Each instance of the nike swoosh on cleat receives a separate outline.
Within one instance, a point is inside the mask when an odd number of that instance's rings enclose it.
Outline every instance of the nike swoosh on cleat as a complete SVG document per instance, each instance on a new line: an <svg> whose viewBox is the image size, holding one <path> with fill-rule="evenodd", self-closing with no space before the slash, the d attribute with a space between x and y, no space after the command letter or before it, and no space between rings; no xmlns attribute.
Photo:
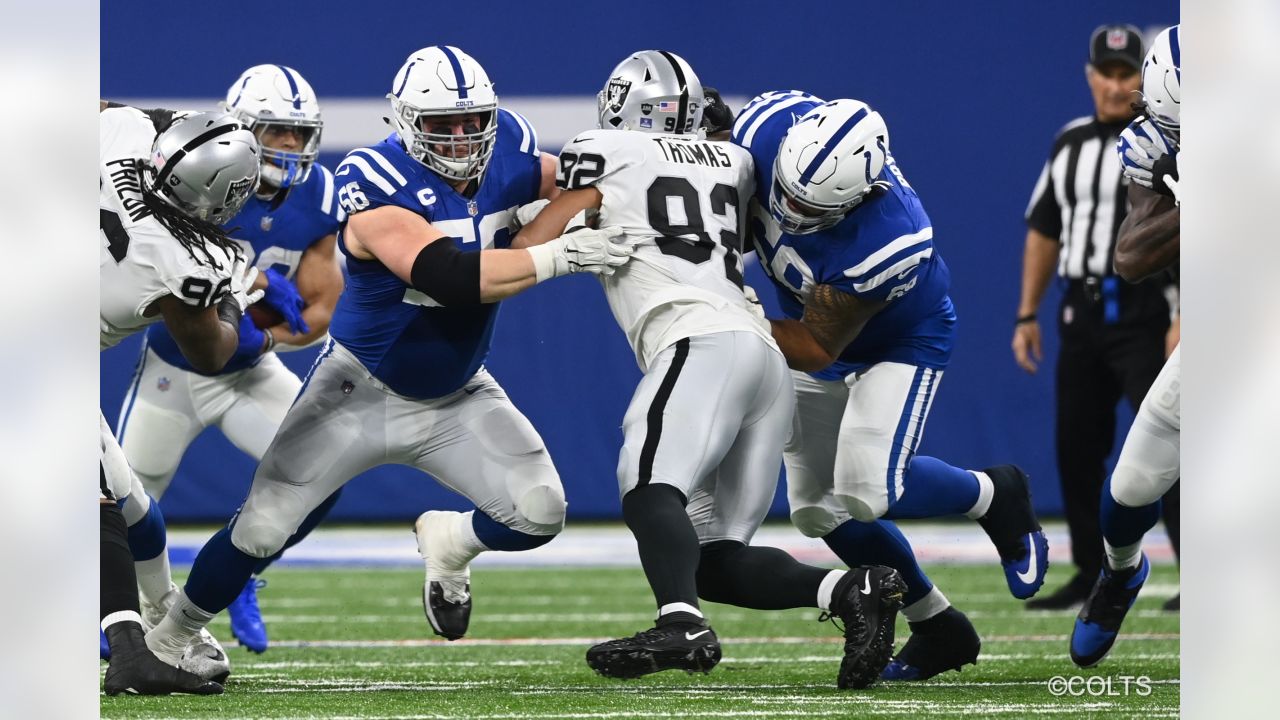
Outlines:
<svg viewBox="0 0 1280 720"><path fill-rule="evenodd" d="M1020 581L1030 584L1035 581L1037 574L1037 555L1034 540L1034 534L1028 534L1029 548L1029 557L1027 571L1018 571L1016 574Z"/></svg>
<svg viewBox="0 0 1280 720"><path fill-rule="evenodd" d="M704 635L711 631L709 630L704 630L697 633L692 633L686 632L685 635L686 640L693 640L703 635Z"/></svg>
<svg viewBox="0 0 1280 720"><path fill-rule="evenodd" d="M861 594L870 595L870 573L868 572L864 579L864 586L860 590Z"/></svg>

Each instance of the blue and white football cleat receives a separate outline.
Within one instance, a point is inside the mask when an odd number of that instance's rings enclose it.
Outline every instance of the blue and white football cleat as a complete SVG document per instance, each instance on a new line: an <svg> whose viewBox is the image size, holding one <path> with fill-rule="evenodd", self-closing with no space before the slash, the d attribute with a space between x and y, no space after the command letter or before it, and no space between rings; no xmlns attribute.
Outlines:
<svg viewBox="0 0 1280 720"><path fill-rule="evenodd" d="M1032 506L1028 475L1016 465L1004 465L988 468L983 471L992 480L994 491L988 512L978 521L997 549L1010 592L1016 599L1031 598L1043 585L1049 564L1047 539L1041 528Z"/></svg>
<svg viewBox="0 0 1280 720"><path fill-rule="evenodd" d="M1088 668L1100 663L1111 650L1123 621L1150 573L1150 564L1144 553L1138 567L1115 570L1105 566L1077 618L1070 641L1071 660L1079 667Z"/></svg>
<svg viewBox="0 0 1280 720"><path fill-rule="evenodd" d="M251 576L243 590L227 609L229 614L232 634L242 646L255 653L262 653L268 648L268 635L260 611L257 600L256 590L266 586L266 581Z"/></svg>
<svg viewBox="0 0 1280 720"><path fill-rule="evenodd" d="M100 627L100 659L102 660L109 661L111 657L111 652L109 643L104 631L103 632Z"/></svg>

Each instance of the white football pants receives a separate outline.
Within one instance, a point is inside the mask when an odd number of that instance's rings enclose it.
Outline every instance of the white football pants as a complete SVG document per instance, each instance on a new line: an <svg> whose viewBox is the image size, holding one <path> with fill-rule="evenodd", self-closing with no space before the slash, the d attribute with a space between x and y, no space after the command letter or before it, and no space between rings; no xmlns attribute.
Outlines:
<svg viewBox="0 0 1280 720"><path fill-rule="evenodd" d="M420 400L400 396L373 377L361 363L339 343L329 339L261 461L247 499L235 521L231 538L236 547L252 556L267 557L278 551L311 511L354 476L377 465L400 464L418 468L448 488L468 498L481 511L510 528L532 535L552 535L562 530L565 514L564 493L556 470L540 436L485 369L480 369L464 388L440 398Z"/></svg>
<svg viewBox="0 0 1280 720"><path fill-rule="evenodd" d="M301 386L301 381L272 353L263 356L257 366L222 375L205 376L170 365L148 348L144 348L139 367L124 401L118 425L118 436L126 458L148 493L158 500L164 494L189 445L208 426L217 426L234 445L257 461L261 459Z"/></svg>
<svg viewBox="0 0 1280 720"><path fill-rule="evenodd" d="M636 389L624 420L624 440L617 471L621 497L640 484L663 483L677 487L688 499L687 510L702 544L727 539L748 543L766 515L777 487L783 445L795 402L788 371L782 355L759 336L745 330L696 336L679 341L659 352Z"/></svg>
<svg viewBox="0 0 1280 720"><path fill-rule="evenodd" d="M1152 504L1161 498L1180 477L1180 343L1166 362L1141 404L1123 446L1111 479L1111 495L1119 504L1129 507L1138 507Z"/></svg>
<svg viewBox="0 0 1280 720"><path fill-rule="evenodd" d="M903 478L920 441L931 404L943 371L899 363L881 362L838 381L820 381L803 372L791 371L797 397L794 420L784 455L792 523L807 537L823 537L850 518L869 523L881 517L903 492Z"/></svg>

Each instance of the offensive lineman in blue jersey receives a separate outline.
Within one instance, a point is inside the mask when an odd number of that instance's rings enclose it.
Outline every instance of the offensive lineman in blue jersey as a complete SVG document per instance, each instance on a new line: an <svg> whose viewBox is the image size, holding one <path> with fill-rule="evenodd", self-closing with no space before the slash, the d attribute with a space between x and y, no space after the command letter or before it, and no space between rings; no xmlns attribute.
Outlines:
<svg viewBox="0 0 1280 720"><path fill-rule="evenodd" d="M565 500L559 477L539 435L482 366L490 344L498 301L549 278L582 271L606 275L630 258L631 245L611 242L619 229L581 229L533 249L507 249L517 207L554 194L556 160L540 154L532 127L519 115L500 109L488 76L476 61L456 48L436 45L411 54L394 78L390 98L396 133L379 144L351 151L336 173L339 200L349 215L339 234L351 280L338 302L326 344L260 465L248 497L237 517L202 548L179 600L146 639L159 658L172 659L213 615L232 601L260 561L278 552L322 502L352 477L377 465L394 463L418 467L475 503L475 512L423 512L415 527L426 566L423 607L434 632L452 640L465 635L470 615L469 562L483 550L528 550L547 543L564 526Z"/></svg>
<svg viewBox="0 0 1280 720"><path fill-rule="evenodd" d="M238 350L222 370L211 374L194 371L164 325L150 327L130 390L125 396L117 430L124 453L148 492L124 508L137 567L147 625L156 624L178 592L170 577L163 520L152 501L162 497L191 442L207 427L215 424L233 444L260 461L302 383L274 354L310 345L325 335L343 283L335 252L337 226L345 215L336 201L332 173L315 163L323 124L320 107L311 86L296 70L280 65L258 65L245 70L229 88L224 108L251 129L262 146L261 173L256 191L237 215L223 226L268 281L263 304L285 318L277 326L259 329L248 312L241 318ZM256 602L257 577L251 579L229 609L232 631L242 645L255 652L265 651L268 640ZM272 559L266 559L256 572L261 573Z"/></svg>
<svg viewBox="0 0 1280 720"><path fill-rule="evenodd" d="M879 114L855 99L829 102L795 91L766 93L745 106L732 127L732 141L750 151L756 163L757 194L752 205L752 233L761 264L772 279L786 319L772 320L774 335L792 367L797 396L794 431L785 451L791 520L804 535L822 538L847 565L882 564L900 570L909 585L903 611L914 633L883 675L887 679L923 679L976 660L980 642L967 618L952 606L920 569L904 536L887 520L961 514L977 519L997 547L1011 592L1020 599L1032 596L1044 581L1048 546L1031 506L1026 474L1009 465L968 472L933 458L915 455L935 389L950 358L956 318L949 296L949 271L932 244L932 224L889 153L887 128Z"/></svg>

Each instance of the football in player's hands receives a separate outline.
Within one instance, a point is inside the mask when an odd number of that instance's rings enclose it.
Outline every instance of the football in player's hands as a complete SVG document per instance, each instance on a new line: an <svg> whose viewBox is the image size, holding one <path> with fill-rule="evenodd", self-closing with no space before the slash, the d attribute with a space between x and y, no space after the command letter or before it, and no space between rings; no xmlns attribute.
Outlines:
<svg viewBox="0 0 1280 720"><path fill-rule="evenodd" d="M252 305L247 309L247 313L250 317L255 327L262 329L270 328L285 322L284 315L268 304L260 301Z"/></svg>

